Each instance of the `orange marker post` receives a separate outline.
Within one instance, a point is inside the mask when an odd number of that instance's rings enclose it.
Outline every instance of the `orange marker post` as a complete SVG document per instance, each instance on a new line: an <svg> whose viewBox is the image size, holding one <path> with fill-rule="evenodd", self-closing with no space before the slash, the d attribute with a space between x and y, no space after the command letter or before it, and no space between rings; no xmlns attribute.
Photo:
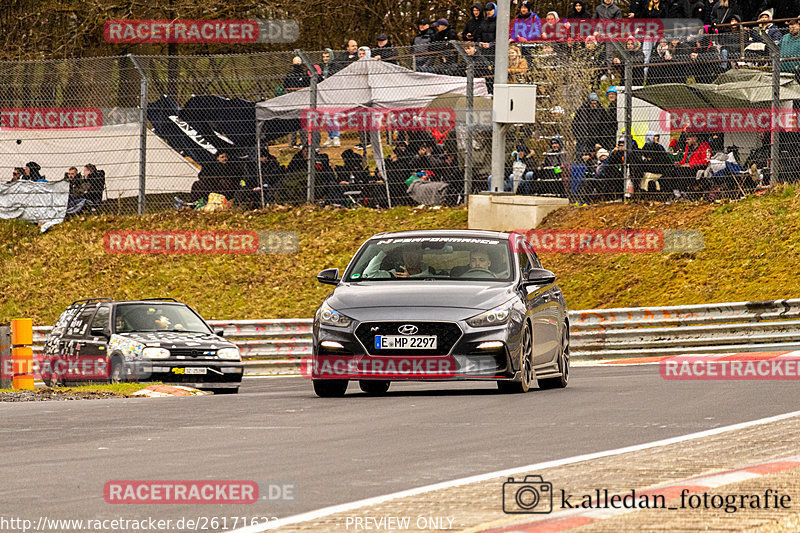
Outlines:
<svg viewBox="0 0 800 533"><path fill-rule="evenodd" d="M34 390L33 358L33 351L31 346L33 342L32 319L12 319L11 324L12 364L13 372L13 380L12 385L14 389Z"/></svg>

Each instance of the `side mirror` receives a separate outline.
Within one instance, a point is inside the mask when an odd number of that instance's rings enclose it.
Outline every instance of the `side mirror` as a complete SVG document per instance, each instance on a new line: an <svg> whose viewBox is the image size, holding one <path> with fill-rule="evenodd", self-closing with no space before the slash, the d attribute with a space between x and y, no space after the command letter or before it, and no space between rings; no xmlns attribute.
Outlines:
<svg viewBox="0 0 800 533"><path fill-rule="evenodd" d="M214 333L215 335L220 337L224 337L224 329L218 329L220 330L215 330Z"/></svg>
<svg viewBox="0 0 800 533"><path fill-rule="evenodd" d="M92 327L90 331L90 336L97 337L103 337L108 338L110 337L109 333L105 328L101 327Z"/></svg>
<svg viewBox="0 0 800 533"><path fill-rule="evenodd" d="M317 278L318 282L326 284L336 285L340 282L339 275L339 268L331 268L329 269L325 269L318 273Z"/></svg>
<svg viewBox="0 0 800 533"><path fill-rule="evenodd" d="M550 271L545 269L533 268L527 272L526 279L525 281L530 284L543 285L551 284L555 282L555 274Z"/></svg>

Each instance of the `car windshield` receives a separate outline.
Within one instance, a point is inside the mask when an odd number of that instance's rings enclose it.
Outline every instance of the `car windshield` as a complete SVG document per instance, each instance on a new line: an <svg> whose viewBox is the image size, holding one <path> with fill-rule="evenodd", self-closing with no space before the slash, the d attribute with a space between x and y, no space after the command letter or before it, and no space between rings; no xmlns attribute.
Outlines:
<svg viewBox="0 0 800 533"><path fill-rule="evenodd" d="M117 307L115 318L115 329L116 333L167 331L199 333L212 333L199 316L184 304L149 303L124 304Z"/></svg>
<svg viewBox="0 0 800 533"><path fill-rule="evenodd" d="M510 281L513 277L512 261L507 240L499 238L449 237L415 237L413 238L393 238L373 239L365 245L355 259L352 266L346 274L346 281L423 279L444 280L482 280Z"/></svg>

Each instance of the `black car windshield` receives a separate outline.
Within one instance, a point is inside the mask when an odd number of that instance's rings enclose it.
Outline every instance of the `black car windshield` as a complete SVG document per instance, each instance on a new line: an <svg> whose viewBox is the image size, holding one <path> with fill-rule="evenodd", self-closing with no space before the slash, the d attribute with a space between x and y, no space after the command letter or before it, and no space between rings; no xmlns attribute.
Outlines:
<svg viewBox="0 0 800 533"><path fill-rule="evenodd" d="M115 321L115 333L167 331L201 333L212 333L199 316L190 309L184 305L158 302L138 303L119 305L116 310Z"/></svg>
<svg viewBox="0 0 800 533"><path fill-rule="evenodd" d="M510 281L513 277L513 265L507 239L498 238L450 237L414 237L412 238L393 238L373 239L364 246L353 262L353 266L346 275L346 281L423 279L442 280L453 280Z"/></svg>

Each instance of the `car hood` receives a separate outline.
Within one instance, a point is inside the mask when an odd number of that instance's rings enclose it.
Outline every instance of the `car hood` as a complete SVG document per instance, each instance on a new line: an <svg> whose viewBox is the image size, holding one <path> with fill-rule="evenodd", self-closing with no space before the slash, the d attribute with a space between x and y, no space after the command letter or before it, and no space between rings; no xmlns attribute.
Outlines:
<svg viewBox="0 0 800 533"><path fill-rule="evenodd" d="M115 336L121 340L131 341L136 342L148 347L161 347L169 349L191 348L204 349L217 349L231 347L235 345L214 334L202 333L178 332L158 332L136 332L116 334Z"/></svg>
<svg viewBox="0 0 800 533"><path fill-rule="evenodd" d="M328 298L326 303L335 309L343 312L349 309L380 308L414 308L420 310L430 307L475 310L489 309L506 302L514 295L510 283L465 282L449 281L440 282L432 281L394 281L375 281L340 284Z"/></svg>

